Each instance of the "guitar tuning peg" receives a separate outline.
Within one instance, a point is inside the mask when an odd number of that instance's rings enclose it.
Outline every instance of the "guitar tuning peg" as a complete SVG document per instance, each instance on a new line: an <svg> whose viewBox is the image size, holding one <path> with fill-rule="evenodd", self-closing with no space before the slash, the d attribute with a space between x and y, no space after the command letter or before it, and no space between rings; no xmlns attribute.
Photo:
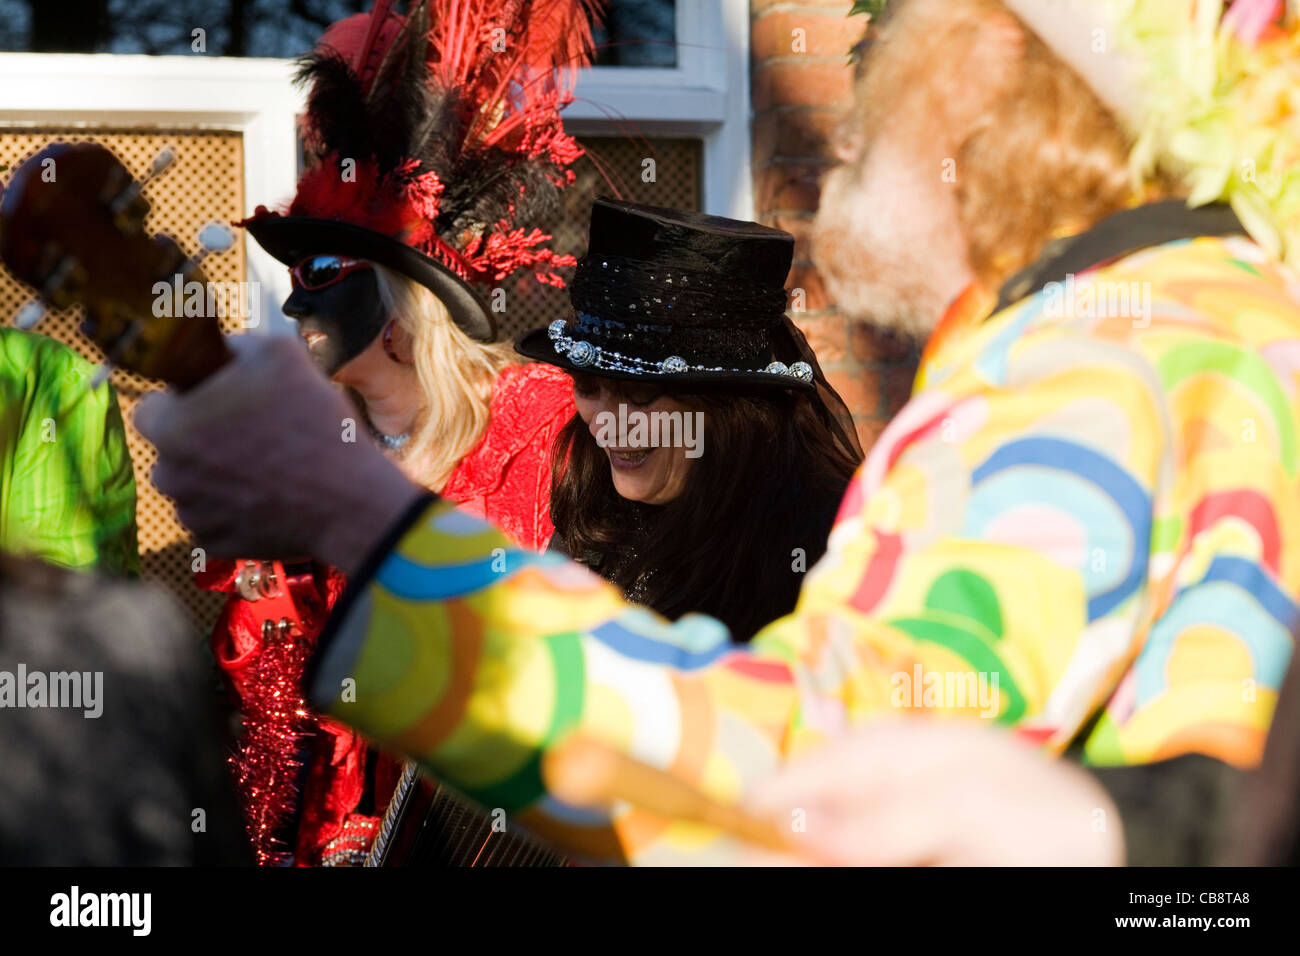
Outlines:
<svg viewBox="0 0 1300 956"><path fill-rule="evenodd" d="M197 236L198 243L204 255L211 253L221 253L229 250L235 244L235 233L227 226L215 220L204 225L200 230Z"/></svg>
<svg viewBox="0 0 1300 956"><path fill-rule="evenodd" d="M93 375L87 386L88 390L93 392L110 379L113 368L111 364L106 363L97 366Z"/></svg>
<svg viewBox="0 0 1300 956"><path fill-rule="evenodd" d="M150 171L140 182L141 189L169 168L175 159L175 152L169 148L165 148L159 152L152 163Z"/></svg>
<svg viewBox="0 0 1300 956"><path fill-rule="evenodd" d="M30 330L43 319L47 311L45 305L37 300L31 300L22 306L14 318L14 325L23 330Z"/></svg>
<svg viewBox="0 0 1300 956"><path fill-rule="evenodd" d="M86 273L80 261L72 254L63 254L46 276L41 288L41 295L56 308L64 308L73 304L76 293L85 285ZM58 247L52 247L55 252Z"/></svg>

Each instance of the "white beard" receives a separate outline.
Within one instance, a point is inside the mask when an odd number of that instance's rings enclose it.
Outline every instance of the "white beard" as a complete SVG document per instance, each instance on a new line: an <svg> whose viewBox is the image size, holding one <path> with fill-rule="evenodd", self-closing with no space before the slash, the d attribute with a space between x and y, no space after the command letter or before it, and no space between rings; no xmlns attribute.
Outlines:
<svg viewBox="0 0 1300 956"><path fill-rule="evenodd" d="M840 165L826 177L813 233L813 259L839 308L852 317L925 341L951 302L973 279L951 196L935 192L941 170L936 166L928 172L929 182L920 175L921 162L890 161L887 151L878 147L873 158L859 165ZM956 189L954 184L940 184L940 189Z"/></svg>

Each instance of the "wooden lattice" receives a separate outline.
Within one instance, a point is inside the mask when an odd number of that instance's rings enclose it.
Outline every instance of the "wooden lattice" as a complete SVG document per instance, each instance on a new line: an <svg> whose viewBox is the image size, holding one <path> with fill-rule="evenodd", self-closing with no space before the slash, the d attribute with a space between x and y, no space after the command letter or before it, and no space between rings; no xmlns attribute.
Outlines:
<svg viewBox="0 0 1300 956"><path fill-rule="evenodd" d="M143 177L164 147L176 153L171 168L149 186L146 194L152 205L146 228L172 236L190 255L198 251L197 232L210 221L228 223L243 217L243 151L239 132L150 129L21 128L0 129L0 162L13 166L53 142L97 141L115 152L135 177ZM117 370L110 379L120 398L137 485L137 514L142 577L167 587L189 611L197 628L206 634L218 611L223 596L196 588L191 574L193 543L176 518L172 503L153 488L150 477L157 453L133 428L133 408L143 393L157 386L136 375ZM103 353L79 332L81 309L50 311L35 330L68 344L93 363L103 362ZM243 281L246 273L242 241L229 251L205 258L204 269L211 281ZM33 293L0 269L0 315L8 322ZM230 332L238 318L226 320Z"/></svg>

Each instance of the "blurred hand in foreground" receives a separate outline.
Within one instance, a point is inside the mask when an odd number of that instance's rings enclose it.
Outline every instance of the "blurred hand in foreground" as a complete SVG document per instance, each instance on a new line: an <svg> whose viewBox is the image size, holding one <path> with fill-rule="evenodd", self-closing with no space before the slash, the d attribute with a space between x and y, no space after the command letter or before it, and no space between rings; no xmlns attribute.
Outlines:
<svg viewBox="0 0 1300 956"><path fill-rule="evenodd" d="M1101 786L1079 767L1046 757L1001 729L918 719L883 723L853 733L792 762L751 790L747 808L780 824L803 859L842 865L1122 865L1123 837L1118 812ZM756 853L748 862L758 865L777 865L797 861Z"/></svg>
<svg viewBox="0 0 1300 956"><path fill-rule="evenodd" d="M179 517L213 558L313 556L352 573L384 534L421 493L369 440L359 414L316 369L300 344L288 338L231 337L233 361L188 393L151 393L140 402L135 415L136 428L159 449L154 481L159 490L176 501Z"/></svg>

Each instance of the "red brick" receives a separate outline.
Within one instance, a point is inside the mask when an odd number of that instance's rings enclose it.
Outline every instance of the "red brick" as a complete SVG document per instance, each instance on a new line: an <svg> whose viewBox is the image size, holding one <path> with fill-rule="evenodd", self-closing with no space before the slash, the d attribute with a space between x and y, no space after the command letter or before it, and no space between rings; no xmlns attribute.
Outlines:
<svg viewBox="0 0 1300 956"><path fill-rule="evenodd" d="M823 14L847 16L853 5L853 0L750 0L751 19L755 19L772 10L786 10L801 8ZM865 22L866 18L859 15L856 20Z"/></svg>
<svg viewBox="0 0 1300 956"><path fill-rule="evenodd" d="M812 233L810 223L808 229L795 234L794 265L810 266L814 264Z"/></svg>
<svg viewBox="0 0 1300 956"><path fill-rule="evenodd" d="M888 363L914 361L914 351L916 346L907 338L864 321L856 320L849 323L849 338L852 357L859 361L883 362Z"/></svg>
<svg viewBox="0 0 1300 956"><path fill-rule="evenodd" d="M844 401L853 415L858 418L876 417L879 398L878 380L866 369L828 369L826 373L827 380Z"/></svg>
<svg viewBox="0 0 1300 956"><path fill-rule="evenodd" d="M792 268L785 287L790 290L801 289L804 294L802 298L802 313L816 313L831 307L832 302L824 281L814 267L800 265ZM847 357L847 330L844 320L839 319L842 339L841 354L835 360ZM789 308L794 309L796 304L792 299ZM799 312L792 312L797 321Z"/></svg>
<svg viewBox="0 0 1300 956"><path fill-rule="evenodd" d="M753 23L751 31L751 50L756 63L774 57L804 56L817 57L845 57L856 42L861 38L867 22L865 17L849 17L826 12L820 6L806 9L788 8L761 13ZM802 50L796 50L796 30L802 30Z"/></svg>
<svg viewBox="0 0 1300 956"><path fill-rule="evenodd" d="M754 164L759 165L773 158L809 159L832 159L830 140L833 130L843 117L844 109L812 108L769 111L756 116L752 127Z"/></svg>
<svg viewBox="0 0 1300 956"><path fill-rule="evenodd" d="M852 73L846 61L805 63L786 61L759 66L753 74L753 109L759 112L778 106L806 106L847 108L852 100Z"/></svg>
<svg viewBox="0 0 1300 956"><path fill-rule="evenodd" d="M763 223L790 233L798 239L806 235L811 228L815 217L815 213L806 211L790 211L774 211L763 217Z"/></svg>
<svg viewBox="0 0 1300 956"><path fill-rule="evenodd" d="M791 313L791 318L803 332L820 364L843 363L847 356L845 320L839 315L810 316L798 313ZM875 410L875 403L873 399L871 411Z"/></svg>
<svg viewBox="0 0 1300 956"><path fill-rule="evenodd" d="M866 19L861 17L851 19L827 12L823 6L805 9L788 8L759 15L754 21L751 31L751 57L755 67L782 60L800 61L804 59L846 65L852 48L861 40L866 26ZM802 42L802 51L795 48ZM795 30L803 30L801 37Z"/></svg>

